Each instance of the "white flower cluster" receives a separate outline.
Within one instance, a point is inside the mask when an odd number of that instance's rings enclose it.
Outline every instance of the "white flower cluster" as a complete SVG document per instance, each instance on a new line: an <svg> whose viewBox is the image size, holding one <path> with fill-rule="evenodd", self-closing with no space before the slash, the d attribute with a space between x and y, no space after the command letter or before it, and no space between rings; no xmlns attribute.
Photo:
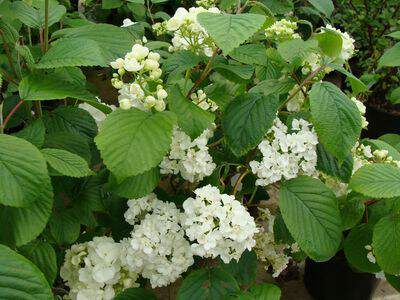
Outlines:
<svg viewBox="0 0 400 300"><path fill-rule="evenodd" d="M84 110L85 110L92 116L96 123L99 130L107 115L103 112L95 107L85 102L80 104L79 105L78 107ZM100 103L107 106L113 110L113 111L117 108L113 105L108 105L104 103L98 102Z"/></svg>
<svg viewBox="0 0 400 300"><path fill-rule="evenodd" d="M121 244L117 243L110 237L95 237L92 241L85 243L74 245L66 251L65 261L60 270L60 275L70 289L67 299L92 300L106 300L113 299L116 293L124 289L137 286L136 281L138 276L136 272L130 272L122 267L121 254L122 249Z"/></svg>
<svg viewBox="0 0 400 300"><path fill-rule="evenodd" d="M165 286L173 282L194 263L191 246L184 236L184 231L180 224L182 218L181 213L171 201L169 203L158 200L154 193L142 198L128 201L129 208L125 215L127 222L134 225L130 238L127 238L121 241L122 247L123 257L122 261L129 271L139 273L144 278L149 279L153 288L158 287Z"/></svg>
<svg viewBox="0 0 400 300"><path fill-rule="evenodd" d="M286 250L290 248L296 250L292 252L296 252L299 250L297 244L293 244L292 246L275 242L274 229L275 216L271 214L270 210L267 208L264 209L259 209L260 213L260 220L262 220L262 224L260 232L256 236L256 245L254 249L257 256L261 261L266 262L266 270L271 266L273 270L273 277L278 277L287 267L291 258L291 257L286 254Z"/></svg>
<svg viewBox="0 0 400 300"><path fill-rule="evenodd" d="M207 143L214 133L211 129L207 129L198 137L192 141L191 138L177 127L175 127L173 133L171 145L171 149L168 155L164 158L160 164L160 170L161 174L179 174L186 180L193 182L200 182L205 176L210 176L216 167L216 165L213 161L211 156L208 151Z"/></svg>
<svg viewBox="0 0 400 300"><path fill-rule="evenodd" d="M206 9L202 7L191 7L189 11L182 7L179 7L176 11L173 17L162 23L157 23L152 26L156 34L162 34L168 32L173 32L172 45L169 49L170 52L182 50L188 50L198 54L204 54L209 57L211 57L216 47L213 41L209 36L204 28L197 22L197 15L203 12L207 12L219 14L220 12L218 8L214 7Z"/></svg>
<svg viewBox="0 0 400 300"><path fill-rule="evenodd" d="M223 194L215 187L208 185L194 191L196 197L187 199L183 204L184 212L184 219L182 224L190 241L194 242L191 246L194 254L203 257L210 257L215 258L219 256L225 263L229 263L231 259L239 260L242 254L246 249L251 250L255 245L254 234L258 232L255 222L244 206L231 195Z"/></svg>
<svg viewBox="0 0 400 300"><path fill-rule="evenodd" d="M353 149L352 148L352 153L354 161L353 166L353 173L354 173L363 166L368 164L375 163L387 163L392 164L400 168L400 161L394 160L392 156L389 156L389 152L384 149L372 151L371 147L368 145L366 146L357 142Z"/></svg>
<svg viewBox="0 0 400 300"><path fill-rule="evenodd" d="M340 30L335 28L329 24L327 24L325 28L329 30L337 32L342 38L343 43L342 45L342 49L341 53L339 57L341 63L343 63L347 61L354 55L355 49L354 43L355 41L347 32L343 32ZM324 31L324 29L321 30Z"/></svg>
<svg viewBox="0 0 400 300"><path fill-rule="evenodd" d="M365 117L366 109L365 105L360 101L356 98L355 97L351 97L351 99L356 105L361 115L362 121L362 128L365 129L366 129L369 123L368 122Z"/></svg>
<svg viewBox="0 0 400 300"><path fill-rule="evenodd" d="M217 110L218 109L218 105L215 102L208 98L204 91L200 89L200 90L191 94L191 101L204 110L209 110L213 112Z"/></svg>
<svg viewBox="0 0 400 300"><path fill-rule="evenodd" d="M160 56L157 52L152 52L146 47L140 44L136 44L132 47L132 51L126 54L124 59L120 58L110 63L112 68L118 70L118 72L113 74L112 85L119 90L119 96L118 98L121 109L129 109L133 107L146 111L154 107L158 111L163 111L166 105L164 101L168 95L163 86L163 82L160 78L162 71L159 64ZM126 72L130 72L134 78L133 82L128 83L124 82L123 77Z"/></svg>
<svg viewBox="0 0 400 300"><path fill-rule="evenodd" d="M297 92L297 94L291 99L286 103L286 107L289 112L298 112L300 111L303 104L304 104L305 98L305 97L303 92L307 92L306 91L305 87L301 87L302 91ZM299 85L296 84L293 88L289 93L289 97L296 91L299 89Z"/></svg>
<svg viewBox="0 0 400 300"><path fill-rule="evenodd" d="M278 181L283 177L286 179L296 178L299 174L314 175L317 162L316 146L318 143L318 138L311 124L302 119L293 119L292 124L291 133L288 132L288 127L281 122L279 118L276 118L272 127L268 132L266 138L260 143L258 147L264 157L261 162L251 160L250 165L252 172L257 176L256 185L265 186Z"/></svg>
<svg viewBox="0 0 400 300"><path fill-rule="evenodd" d="M294 32L297 30L297 23L286 19L282 19L278 21L277 21L270 26L265 30L265 34L267 38L276 41L280 42L282 41L294 39L301 38L299 34Z"/></svg>

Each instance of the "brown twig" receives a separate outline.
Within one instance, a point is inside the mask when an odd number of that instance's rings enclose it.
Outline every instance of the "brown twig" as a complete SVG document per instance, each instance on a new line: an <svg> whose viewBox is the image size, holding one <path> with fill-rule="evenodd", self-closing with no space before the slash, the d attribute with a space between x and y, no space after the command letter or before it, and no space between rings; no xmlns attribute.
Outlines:
<svg viewBox="0 0 400 300"><path fill-rule="evenodd" d="M1 132L3 132L7 124L8 123L12 116L24 102L24 101L22 98L14 107L9 113L5 119L4 120L3 124L1 124Z"/></svg>

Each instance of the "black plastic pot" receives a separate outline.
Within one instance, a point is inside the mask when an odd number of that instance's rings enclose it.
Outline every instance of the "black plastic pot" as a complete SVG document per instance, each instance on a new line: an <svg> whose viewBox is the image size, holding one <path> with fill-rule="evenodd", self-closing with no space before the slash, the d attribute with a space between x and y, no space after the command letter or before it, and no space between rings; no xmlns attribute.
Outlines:
<svg viewBox="0 0 400 300"><path fill-rule="evenodd" d="M365 137L375 139L379 137L384 134L391 133L400 134L400 115L396 115L385 111L386 110L379 109L372 106L367 106L366 117L369 123L368 127L368 131L364 133Z"/></svg>
<svg viewBox="0 0 400 300"><path fill-rule="evenodd" d="M304 278L305 286L312 297L317 300L367 300L371 299L378 281L374 275L366 273L356 273L349 267L343 253L341 252L327 262L318 263L308 259L306 261Z"/></svg>

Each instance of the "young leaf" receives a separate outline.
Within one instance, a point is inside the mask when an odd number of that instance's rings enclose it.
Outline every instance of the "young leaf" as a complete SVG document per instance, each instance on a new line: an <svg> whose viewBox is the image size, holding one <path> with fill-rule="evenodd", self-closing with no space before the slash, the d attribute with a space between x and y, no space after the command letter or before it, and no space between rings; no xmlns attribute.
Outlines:
<svg viewBox="0 0 400 300"><path fill-rule="evenodd" d="M390 198L400 196L400 169L392 165L383 163L373 164L366 165L359 169L353 176L350 181L349 188L357 192L365 195L370 197L383 198Z"/></svg>
<svg viewBox="0 0 400 300"><path fill-rule="evenodd" d="M104 56L102 50L96 42L92 40L86 40L82 38L64 38L58 40L52 44L50 49L43 56L39 62L34 66L40 69L79 66L101 66L105 67L109 64L108 60Z"/></svg>
<svg viewBox="0 0 400 300"><path fill-rule="evenodd" d="M308 2L312 4L315 8L329 18L331 15L334 9L334 5L332 1L333 0L308 0Z"/></svg>
<svg viewBox="0 0 400 300"><path fill-rule="evenodd" d="M0 299L25 299L48 300L53 300L53 295L49 285L45 277L35 265L27 259L4 245L0 245L0 258L1 272L2 276L0 276Z"/></svg>
<svg viewBox="0 0 400 300"><path fill-rule="evenodd" d="M376 258L378 265L387 273L394 275L400 274L400 217L398 213L396 213L391 215L384 217L375 225L373 233L373 244L374 254Z"/></svg>
<svg viewBox="0 0 400 300"><path fill-rule="evenodd" d="M204 130L210 127L215 118L214 114L213 114L202 109L184 96L177 85L170 89L169 94L168 101L170 110L176 114L178 120L178 124L181 129L193 139L198 137Z"/></svg>
<svg viewBox="0 0 400 300"><path fill-rule="evenodd" d="M338 57L340 54L342 50L343 42L341 35L336 32L332 30L325 30L324 32L317 34L315 38L317 39L320 48L322 49L323 53L332 58Z"/></svg>
<svg viewBox="0 0 400 300"><path fill-rule="evenodd" d="M356 142L361 132L361 116L355 104L337 87L333 83L324 82L314 84L310 93L310 98L311 114L313 118L313 122L320 141L328 151L332 154L341 162L349 155L352 148Z"/></svg>
<svg viewBox="0 0 400 300"><path fill-rule="evenodd" d="M214 268L212 269L200 269L192 272L184 279L178 291L177 300L185 300L189 299L194 300L201 300L205 299L212 300L219 300L234 292L238 292L239 290L238 284L232 276L218 268Z"/></svg>
<svg viewBox="0 0 400 300"><path fill-rule="evenodd" d="M44 241L36 240L32 242L20 248L19 247L19 252L31 261L42 271L50 285L52 285L57 275L57 261L56 254L53 247L48 243Z"/></svg>
<svg viewBox="0 0 400 300"><path fill-rule="evenodd" d="M362 272L372 273L376 273L380 271L379 266L375 263L370 262L367 257L369 251L364 247L372 244L373 226L364 223L357 226L352 229L349 234L346 238L344 242L344 249L345 255L348 261L351 265L357 269Z"/></svg>
<svg viewBox="0 0 400 300"><path fill-rule="evenodd" d="M213 39L218 47L222 50L224 54L229 54L234 49L251 37L259 30L260 30L266 19L265 16L254 14L238 14L236 15L228 14L200 13L197 17L197 19L201 25L205 28L207 32Z"/></svg>
<svg viewBox="0 0 400 300"><path fill-rule="evenodd" d="M22 139L4 134L0 134L0 195L0 204L16 207L25 207L32 204L41 191L43 185L48 178L48 174L45 160L39 150L34 146L28 142Z"/></svg>
<svg viewBox="0 0 400 300"><path fill-rule="evenodd" d="M222 118L222 127L226 135L227 140L231 150L237 156L242 156L258 145L271 126L275 118L278 105L278 99L277 95L271 95L265 96L261 94L249 93L237 97L228 106Z"/></svg>
<svg viewBox="0 0 400 300"><path fill-rule="evenodd" d="M43 230L45 228L51 214L53 203L53 190L49 177L42 187L41 191L34 201L28 207L20 208L5 206L0 206L0 243L6 244L12 246L21 246L35 239Z"/></svg>
<svg viewBox="0 0 400 300"><path fill-rule="evenodd" d="M41 151L49 165L57 171L63 175L73 177L84 177L88 176L92 174L92 172L89 168L87 163L84 159L77 155L70 152L64 150L58 149L45 148L41 150Z"/></svg>
<svg viewBox="0 0 400 300"><path fill-rule="evenodd" d="M283 218L290 232L303 251L315 261L325 261L332 257L337 251L341 241L342 233L340 214L336 198L332 191L324 185L320 180L309 177L301 176L283 183L280 192L280 207Z"/></svg>
<svg viewBox="0 0 400 300"><path fill-rule="evenodd" d="M173 126L176 122L176 118L174 114L166 111L153 114L134 109L126 110L119 109L110 114L102 125L102 129L99 134L95 139L95 141L100 151L105 164L113 174L120 178L124 178L140 174L158 165L167 153L170 147Z"/></svg>

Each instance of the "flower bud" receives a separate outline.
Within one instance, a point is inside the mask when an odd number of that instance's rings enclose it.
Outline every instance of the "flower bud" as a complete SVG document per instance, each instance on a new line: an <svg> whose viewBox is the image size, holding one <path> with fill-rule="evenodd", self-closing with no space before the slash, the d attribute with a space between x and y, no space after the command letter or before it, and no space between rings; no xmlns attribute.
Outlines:
<svg viewBox="0 0 400 300"><path fill-rule="evenodd" d="M134 57L138 60L142 60L143 59L149 54L149 50L148 48L143 46L139 44L135 44L132 48L132 53Z"/></svg>
<svg viewBox="0 0 400 300"><path fill-rule="evenodd" d="M126 110L131 108L132 106L132 101L130 99L124 98L126 99L122 99L119 101L120 107L120 108Z"/></svg>
<svg viewBox="0 0 400 300"><path fill-rule="evenodd" d="M160 112L165 110L166 106L164 101L162 100L157 100L155 104L155 108L157 111L161 111Z"/></svg>
<svg viewBox="0 0 400 300"><path fill-rule="evenodd" d="M148 59L153 59L151 60L159 61L160 59L160 54L159 54L155 52L150 52L148 56Z"/></svg>
<svg viewBox="0 0 400 300"><path fill-rule="evenodd" d="M159 64L156 60L150 59L146 59L144 63L144 65L145 69L150 71L157 70L159 68Z"/></svg>
<svg viewBox="0 0 400 300"><path fill-rule="evenodd" d="M163 100L161 99L165 99L168 95L168 94L164 89L160 89L157 91L157 95L158 99Z"/></svg>
<svg viewBox="0 0 400 300"><path fill-rule="evenodd" d="M119 58L114 61L110 63L111 67L114 69L120 69L124 67L124 60L121 58Z"/></svg>

